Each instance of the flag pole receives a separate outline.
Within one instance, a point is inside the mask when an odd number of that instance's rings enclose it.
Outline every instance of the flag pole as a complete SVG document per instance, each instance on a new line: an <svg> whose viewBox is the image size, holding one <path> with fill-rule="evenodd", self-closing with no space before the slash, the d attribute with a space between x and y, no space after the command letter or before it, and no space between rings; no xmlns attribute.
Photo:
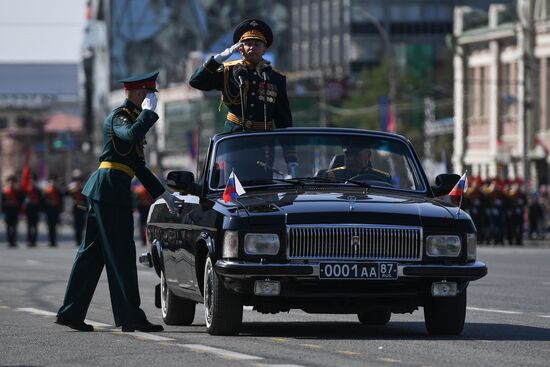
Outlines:
<svg viewBox="0 0 550 367"><path fill-rule="evenodd" d="M462 202L463 198L464 195L466 190L464 190L461 195L460 198L459 204L457 208L457 220L459 217L459 215ZM464 173L466 181L465 183L465 187L466 189L467 181L467 171L466 169Z"/></svg>

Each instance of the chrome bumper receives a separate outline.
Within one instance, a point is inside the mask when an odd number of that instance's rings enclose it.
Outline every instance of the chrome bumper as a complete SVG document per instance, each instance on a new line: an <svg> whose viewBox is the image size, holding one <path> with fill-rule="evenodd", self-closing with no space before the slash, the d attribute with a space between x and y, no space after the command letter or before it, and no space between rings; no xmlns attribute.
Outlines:
<svg viewBox="0 0 550 367"><path fill-rule="evenodd" d="M215 265L216 272L224 277L234 278L277 277L319 278L320 271L320 267L318 263L301 264L294 263L284 264L272 263L265 264L227 260L218 260ZM430 264L398 264L398 278L435 278L439 279L444 278L458 279L470 281L476 280L481 278L487 274L487 267L483 262L477 261L472 263L452 265Z"/></svg>

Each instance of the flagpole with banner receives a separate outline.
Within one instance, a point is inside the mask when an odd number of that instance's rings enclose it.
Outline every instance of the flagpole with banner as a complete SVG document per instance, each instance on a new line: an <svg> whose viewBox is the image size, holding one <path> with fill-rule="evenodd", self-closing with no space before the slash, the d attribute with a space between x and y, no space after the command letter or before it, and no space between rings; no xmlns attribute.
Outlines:
<svg viewBox="0 0 550 367"><path fill-rule="evenodd" d="M460 197L459 203L457 209L457 220L459 215L463 197L466 191L468 186L467 177L467 169L462 176L460 178L453 188L449 193L449 196L453 198L454 197Z"/></svg>
<svg viewBox="0 0 550 367"><path fill-rule="evenodd" d="M246 193L237 177L234 172L233 169L227 181L226 186L223 193L223 198L225 203L235 200L240 196Z"/></svg>

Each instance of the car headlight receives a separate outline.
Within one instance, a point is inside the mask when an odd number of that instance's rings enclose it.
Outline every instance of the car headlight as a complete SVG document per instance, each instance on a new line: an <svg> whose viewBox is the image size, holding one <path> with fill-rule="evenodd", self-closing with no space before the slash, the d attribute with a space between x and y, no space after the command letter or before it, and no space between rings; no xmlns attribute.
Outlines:
<svg viewBox="0 0 550 367"><path fill-rule="evenodd" d="M434 257L458 257L461 251L461 241L459 236L453 235L433 235L427 237L426 242L427 255Z"/></svg>
<svg viewBox="0 0 550 367"><path fill-rule="evenodd" d="M277 234L261 233L247 233L244 238L244 249L245 253L250 254L275 255L279 252L280 246L279 236Z"/></svg>
<svg viewBox="0 0 550 367"><path fill-rule="evenodd" d="M238 231L226 231L224 235L223 244L223 251L222 256L225 258L238 258Z"/></svg>
<svg viewBox="0 0 550 367"><path fill-rule="evenodd" d="M471 261L475 261L477 256L477 237L476 233L468 233L467 236L467 259Z"/></svg>

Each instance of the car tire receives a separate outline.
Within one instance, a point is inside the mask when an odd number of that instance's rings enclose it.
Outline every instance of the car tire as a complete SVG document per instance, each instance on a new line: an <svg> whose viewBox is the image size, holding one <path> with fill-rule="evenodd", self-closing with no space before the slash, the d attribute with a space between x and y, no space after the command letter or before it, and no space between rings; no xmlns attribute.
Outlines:
<svg viewBox="0 0 550 367"><path fill-rule="evenodd" d="M216 273L210 256L208 256L204 268L204 304L206 328L208 333L212 335L234 335L238 334L242 321L243 309L242 304L237 295L226 289L225 288L222 281Z"/></svg>
<svg viewBox="0 0 550 367"><path fill-rule="evenodd" d="M434 335L459 335L463 330L465 321L466 309L466 305L467 293L465 289L455 297L450 297L432 298L424 307L424 315L426 328L429 334Z"/></svg>
<svg viewBox="0 0 550 367"><path fill-rule="evenodd" d="M192 301L184 299L175 295L167 286L164 270L161 270L161 285L160 289L161 307L161 311L164 323L168 325L191 325L194 319L195 313L196 303Z"/></svg>
<svg viewBox="0 0 550 367"><path fill-rule="evenodd" d="M375 309L370 311L360 312L357 314L359 321L364 325L369 325L373 326L377 325L379 326L388 324L390 320L391 316L391 311L388 309Z"/></svg>

